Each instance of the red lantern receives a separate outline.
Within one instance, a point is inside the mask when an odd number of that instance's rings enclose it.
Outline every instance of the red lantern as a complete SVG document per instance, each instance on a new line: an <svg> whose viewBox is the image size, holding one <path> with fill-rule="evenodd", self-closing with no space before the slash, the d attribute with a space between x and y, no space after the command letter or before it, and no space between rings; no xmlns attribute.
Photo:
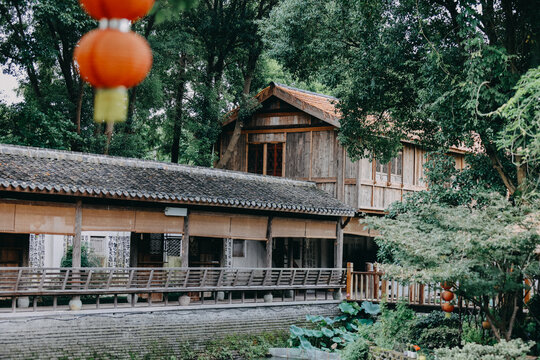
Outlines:
<svg viewBox="0 0 540 360"><path fill-rule="evenodd" d="M80 0L81 4L89 14L100 21L100 29L92 31L84 36L80 41L74 52L74 57L79 67L79 71L82 78L97 88L94 107L94 120L101 122L107 122L111 127L114 122L125 120L127 116L128 100L127 89L140 83L147 76L152 64L152 54L149 46L145 39L129 30L130 26L130 20L135 20L147 14L154 4L154 0Z"/></svg>
<svg viewBox="0 0 540 360"><path fill-rule="evenodd" d="M133 21L135 21L145 16L152 8L154 4L155 0L80 0L80 4L89 15L98 20L104 19L127 19Z"/></svg>
<svg viewBox="0 0 540 360"><path fill-rule="evenodd" d="M445 301L450 301L454 299L454 293L453 293L450 291L449 291L446 290L441 293L441 298Z"/></svg>
<svg viewBox="0 0 540 360"><path fill-rule="evenodd" d="M450 303L446 302L441 304L442 311L449 313L453 312L455 306Z"/></svg>
<svg viewBox="0 0 540 360"><path fill-rule="evenodd" d="M79 70L82 78L98 88L114 88L122 86L127 88L135 86L144 80L152 65L152 55L150 47L144 38L132 32L123 32L111 29L104 30L94 30L85 35L80 41L74 52L74 56L79 66Z"/></svg>

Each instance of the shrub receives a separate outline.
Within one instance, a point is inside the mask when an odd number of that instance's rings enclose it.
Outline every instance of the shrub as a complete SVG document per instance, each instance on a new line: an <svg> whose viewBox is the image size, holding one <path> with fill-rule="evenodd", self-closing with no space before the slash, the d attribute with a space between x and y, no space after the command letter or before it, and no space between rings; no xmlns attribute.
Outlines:
<svg viewBox="0 0 540 360"><path fill-rule="evenodd" d="M341 357L342 360L367 360L369 356L369 346L366 340L362 338L359 338L353 342L349 344L343 349Z"/></svg>
<svg viewBox="0 0 540 360"><path fill-rule="evenodd" d="M408 344L411 340L411 327L416 316L414 311L407 306L406 302L400 301L397 305L395 310L390 310L385 302L382 302L381 307L381 314L379 317L377 322L380 327L374 336L374 341L379 346L388 349L394 349L398 346Z"/></svg>
<svg viewBox="0 0 540 360"><path fill-rule="evenodd" d="M470 343L464 345L463 348L455 347L451 349L448 348L436 349L435 354L438 360L468 360L472 359L495 360L512 360L525 359L528 352L533 345L533 342L526 343L519 339L508 341L503 340L493 346Z"/></svg>
<svg viewBox="0 0 540 360"><path fill-rule="evenodd" d="M411 329L411 338L415 340L418 345L422 348L432 349L446 347L454 347L460 345L459 332L459 318L457 314L451 314L450 318L446 318L444 312L440 311L434 311L424 316L418 316Z"/></svg>
<svg viewBox="0 0 540 360"><path fill-rule="evenodd" d="M81 267L98 267L99 263L98 259L93 255L86 244L81 244ZM69 246L66 253L63 257L61 261L61 267L72 267L73 246Z"/></svg>

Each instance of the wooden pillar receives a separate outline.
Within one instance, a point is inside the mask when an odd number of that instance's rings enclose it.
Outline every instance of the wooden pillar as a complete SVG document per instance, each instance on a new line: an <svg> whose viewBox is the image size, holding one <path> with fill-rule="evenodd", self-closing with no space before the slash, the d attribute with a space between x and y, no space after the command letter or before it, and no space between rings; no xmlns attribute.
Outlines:
<svg viewBox="0 0 540 360"><path fill-rule="evenodd" d="M73 238L72 253L72 268L81 268L81 249L82 215L82 201L78 199L76 203L75 222L75 234ZM82 304L80 296L76 295L72 297L69 303L70 310L78 311L82 309ZM79 271L72 271L72 277L74 282L80 282L81 278Z"/></svg>
<svg viewBox="0 0 540 360"><path fill-rule="evenodd" d="M268 268L272 268L273 243L272 226L273 221L273 217L269 217L268 222L266 239L267 237L266 244L266 267Z"/></svg>
<svg viewBox="0 0 540 360"><path fill-rule="evenodd" d="M344 169L345 151L344 147L340 146L336 134L335 143L335 151L334 151L336 158L337 173L336 186L336 195L337 199L343 201L345 197L344 195L345 189L345 185L344 176L345 178Z"/></svg>
<svg viewBox="0 0 540 360"><path fill-rule="evenodd" d="M190 240L189 227L189 210L188 213L184 219L184 225L182 241L181 265L183 267L189 267L189 244Z"/></svg>
<svg viewBox="0 0 540 360"><path fill-rule="evenodd" d="M72 254L72 268L81 268L81 237L82 227L82 201L79 199L76 203L75 224L75 234L73 239Z"/></svg>
<svg viewBox="0 0 540 360"><path fill-rule="evenodd" d="M348 262L347 264L346 283L346 300L350 300L352 295L351 295L353 291L353 282L352 275L353 267L354 267L352 262Z"/></svg>
<svg viewBox="0 0 540 360"><path fill-rule="evenodd" d="M342 218L340 217L337 222L337 236L335 244L335 268L343 268L343 237Z"/></svg>

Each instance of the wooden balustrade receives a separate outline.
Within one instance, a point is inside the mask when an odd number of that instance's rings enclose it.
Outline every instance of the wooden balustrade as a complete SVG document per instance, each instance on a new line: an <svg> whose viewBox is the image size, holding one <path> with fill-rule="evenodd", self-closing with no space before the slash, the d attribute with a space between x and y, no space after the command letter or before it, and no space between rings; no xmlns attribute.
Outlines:
<svg viewBox="0 0 540 360"><path fill-rule="evenodd" d="M212 293L223 292L229 292L231 302L233 292L240 292L242 302L245 298L245 292L253 292L256 300L257 292L267 292L294 290L293 301L297 292L303 292L305 301L308 291L315 294L317 300L317 291L323 291L327 300L329 291L341 291L345 286L346 275L344 269L326 268L301 269L279 268L77 268L0 268L0 298L12 298L12 308L14 312L16 298L32 296L35 302L38 297L53 296L56 308L56 297L91 295L102 296L111 295L115 296L115 307L117 294L144 294L199 293L204 303L204 293ZM153 296L149 296L150 304Z"/></svg>
<svg viewBox="0 0 540 360"><path fill-rule="evenodd" d="M404 300L413 305L418 305L435 306L440 305L441 301L440 295L441 291L440 286L431 284L432 285L420 284L416 283L404 284L397 281L383 278L383 272L371 271L352 271L352 265L347 264L347 279L346 283L347 297L349 300L379 302L384 298L389 303L396 303L400 300ZM540 293L540 285L538 280L534 281L526 280L525 283L530 286L530 290L524 292L524 300L527 301L535 294ZM462 306L470 307L474 305L467 303L463 303ZM491 300L496 302L496 299Z"/></svg>

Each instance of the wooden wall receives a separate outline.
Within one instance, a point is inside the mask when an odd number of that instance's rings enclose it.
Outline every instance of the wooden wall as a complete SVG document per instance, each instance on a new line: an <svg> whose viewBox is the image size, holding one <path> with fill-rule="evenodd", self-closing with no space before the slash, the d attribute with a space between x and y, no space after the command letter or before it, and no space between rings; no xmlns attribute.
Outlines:
<svg viewBox="0 0 540 360"><path fill-rule="evenodd" d="M284 162L285 176L289 178L313 181L318 187L354 207L360 209L378 211L386 209L392 202L401 200L406 193L425 189L424 176L425 151L419 147L405 142L402 152L402 176L392 175L381 180L381 174L377 175L375 163L366 158L353 162L348 158L345 151L338 141L335 128L275 98L270 98L245 126L240 140L228 168L232 170L247 171L247 144L252 143L271 143L280 142L284 143ZM229 141L232 128L228 127L223 133L220 151L224 152ZM457 168L463 169L465 165L462 154L454 153Z"/></svg>

